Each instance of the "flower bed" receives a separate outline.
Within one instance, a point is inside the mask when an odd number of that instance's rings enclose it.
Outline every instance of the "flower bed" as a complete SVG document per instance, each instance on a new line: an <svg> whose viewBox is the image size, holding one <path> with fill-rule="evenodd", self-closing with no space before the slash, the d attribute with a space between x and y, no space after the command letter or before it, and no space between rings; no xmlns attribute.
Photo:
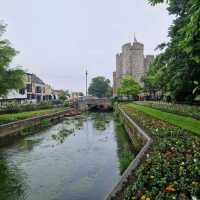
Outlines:
<svg viewBox="0 0 200 200"><path fill-rule="evenodd" d="M130 200L153 200L151 199L160 200L167 199L165 200L178 199L183 200L196 199L200 199L200 138L191 134L190 133L146 114L128 105L123 104L119 106L131 117L148 131L151 133L155 140L155 144L152 148L144 162L137 170L135 174L136 178L124 192L125 199Z"/></svg>
<svg viewBox="0 0 200 200"><path fill-rule="evenodd" d="M143 102L138 102L138 104L142 104L142 105L157 109L163 111L180 115L191 117L196 119L200 119L200 108L196 107L198 106L193 106L177 104L168 103L162 102L145 101Z"/></svg>

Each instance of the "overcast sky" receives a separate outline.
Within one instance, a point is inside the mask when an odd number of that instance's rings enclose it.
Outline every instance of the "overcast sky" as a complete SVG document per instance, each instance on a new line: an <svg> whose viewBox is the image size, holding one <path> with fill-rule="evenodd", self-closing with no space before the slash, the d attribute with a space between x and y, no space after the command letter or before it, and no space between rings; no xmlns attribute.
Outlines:
<svg viewBox="0 0 200 200"><path fill-rule="evenodd" d="M137 40L145 44L145 54L155 54L154 49L159 43L167 40L167 34L168 28L172 21L172 17L168 15L166 9L163 5L154 7L148 5L147 0L0 0L0 18L8 25L7 32L3 37L10 40L12 44L20 53L14 60L13 65L21 65L29 72L37 74L40 77L47 83L51 84L55 89L69 89L72 91L84 91L85 82L84 81L85 69L87 68L89 72L89 79L95 76L101 75L106 77L112 79L112 73L115 68L115 54L119 52L123 44L129 42L133 39L134 32L136 32Z"/></svg>

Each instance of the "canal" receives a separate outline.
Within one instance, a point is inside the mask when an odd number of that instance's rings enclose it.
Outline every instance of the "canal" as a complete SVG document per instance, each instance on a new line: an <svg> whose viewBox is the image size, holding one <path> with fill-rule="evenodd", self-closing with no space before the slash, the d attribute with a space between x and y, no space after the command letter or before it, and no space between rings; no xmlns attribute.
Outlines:
<svg viewBox="0 0 200 200"><path fill-rule="evenodd" d="M76 117L68 118L58 124L36 134L17 140L11 145L0 148L0 199L3 200L102 200L112 189L119 179L122 173L134 157L134 151L126 134L121 126L115 121L112 113L89 113Z"/></svg>

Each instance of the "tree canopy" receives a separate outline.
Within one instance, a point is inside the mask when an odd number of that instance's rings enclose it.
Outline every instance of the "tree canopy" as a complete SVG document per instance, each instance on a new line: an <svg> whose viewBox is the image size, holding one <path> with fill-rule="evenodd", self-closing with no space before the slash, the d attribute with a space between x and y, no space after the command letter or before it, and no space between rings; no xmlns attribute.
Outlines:
<svg viewBox="0 0 200 200"><path fill-rule="evenodd" d="M167 3L168 7L167 9L170 15L175 15L175 18L171 26L170 26L168 35L170 39L169 43L164 43L158 46L158 49L162 50L162 53L159 54L155 60L148 73L145 77L144 82L147 82L152 79L156 82L152 86L158 88L164 92L170 92L173 99L177 101L191 101L195 98L195 94L192 92L195 87L194 81L200 81L200 17L200 0L147 0L153 5L160 3Z"/></svg>
<svg viewBox="0 0 200 200"><path fill-rule="evenodd" d="M94 78L93 78L88 90L89 94L95 96L99 98L105 97L109 97L112 96L112 87L110 85L110 80L105 78L106 77L99 76Z"/></svg>
<svg viewBox="0 0 200 200"><path fill-rule="evenodd" d="M6 26L4 24L0 24L0 96L6 95L10 89L19 89L23 88L24 84L24 71L18 67L16 68L12 68L11 69L10 64L12 60L16 55L17 53L15 49L11 47L10 42L7 40L1 38L3 34L5 31Z"/></svg>
<svg viewBox="0 0 200 200"><path fill-rule="evenodd" d="M141 90L141 86L134 80L132 76L128 75L127 75L123 77L121 81L121 86L122 87L118 88L117 92L119 96L125 96L123 95L127 96L132 95L130 96L135 96L139 94Z"/></svg>

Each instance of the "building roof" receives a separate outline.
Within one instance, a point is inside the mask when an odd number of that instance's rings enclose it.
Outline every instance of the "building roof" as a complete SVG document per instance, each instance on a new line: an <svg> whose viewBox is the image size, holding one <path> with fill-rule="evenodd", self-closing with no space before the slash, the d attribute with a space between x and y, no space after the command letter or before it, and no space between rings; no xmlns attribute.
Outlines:
<svg viewBox="0 0 200 200"><path fill-rule="evenodd" d="M37 84L45 85L45 84L39 77L34 74L26 73L27 75L31 75L31 79L32 81L33 82Z"/></svg>

